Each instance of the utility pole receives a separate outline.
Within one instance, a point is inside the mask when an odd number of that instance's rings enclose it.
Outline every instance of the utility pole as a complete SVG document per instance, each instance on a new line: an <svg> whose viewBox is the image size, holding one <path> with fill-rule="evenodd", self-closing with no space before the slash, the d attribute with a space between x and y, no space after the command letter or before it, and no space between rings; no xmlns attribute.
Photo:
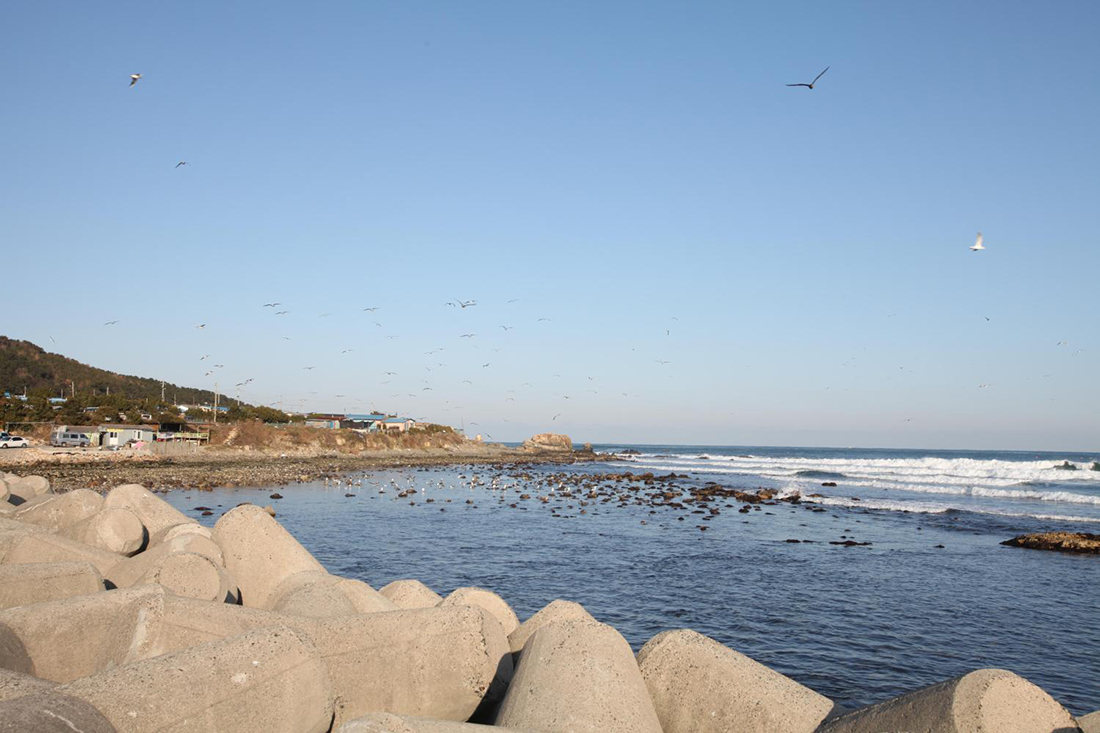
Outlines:
<svg viewBox="0 0 1100 733"><path fill-rule="evenodd" d="M214 414L214 418L213 421L215 425L217 423L218 393L218 384L216 381L215 386Z"/></svg>
<svg viewBox="0 0 1100 733"><path fill-rule="evenodd" d="M162 380L161 387L161 400L162 404L164 402L165 394L165 384Z"/></svg>

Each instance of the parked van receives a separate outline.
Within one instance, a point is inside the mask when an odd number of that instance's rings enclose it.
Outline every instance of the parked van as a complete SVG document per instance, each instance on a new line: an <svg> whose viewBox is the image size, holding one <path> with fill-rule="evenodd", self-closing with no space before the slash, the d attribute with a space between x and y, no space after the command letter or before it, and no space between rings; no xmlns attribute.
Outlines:
<svg viewBox="0 0 1100 733"><path fill-rule="evenodd" d="M87 434L77 432L65 431L56 431L51 436L51 445L59 447L85 447L90 446L91 441Z"/></svg>

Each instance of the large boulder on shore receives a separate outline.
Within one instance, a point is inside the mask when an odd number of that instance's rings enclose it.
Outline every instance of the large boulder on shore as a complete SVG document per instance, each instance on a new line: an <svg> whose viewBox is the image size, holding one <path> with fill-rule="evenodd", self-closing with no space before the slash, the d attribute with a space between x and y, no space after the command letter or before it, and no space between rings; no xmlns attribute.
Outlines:
<svg viewBox="0 0 1100 733"><path fill-rule="evenodd" d="M571 440L567 435L548 433L543 433L535 435L523 442L521 447L525 450L536 451L552 451L571 452L574 448Z"/></svg>

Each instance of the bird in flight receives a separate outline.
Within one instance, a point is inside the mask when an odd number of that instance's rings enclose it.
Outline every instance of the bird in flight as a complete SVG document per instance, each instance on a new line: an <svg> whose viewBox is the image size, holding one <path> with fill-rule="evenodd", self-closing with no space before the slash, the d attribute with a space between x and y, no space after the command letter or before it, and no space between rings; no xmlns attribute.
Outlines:
<svg viewBox="0 0 1100 733"><path fill-rule="evenodd" d="M482 368L486 368L490 366L490 363L486 363L482 365Z"/></svg>
<svg viewBox="0 0 1100 733"><path fill-rule="evenodd" d="M546 321L544 322L548 322L552 319L547 318L543 317L545 318L541 318L537 319L537 322L541 322Z"/></svg>
<svg viewBox="0 0 1100 733"><path fill-rule="evenodd" d="M284 315L289 313L289 311L284 311L279 311L274 314L277 316Z"/></svg>
<svg viewBox="0 0 1100 733"><path fill-rule="evenodd" d="M812 82L808 84L804 83L787 84L786 86L791 87L806 87L811 90L812 90L819 79L828 71L830 67L826 67L826 69L819 73Z"/></svg>
<svg viewBox="0 0 1100 733"><path fill-rule="evenodd" d="M981 384L977 387L980 389L986 388L992 385L988 384Z"/></svg>
<svg viewBox="0 0 1100 733"><path fill-rule="evenodd" d="M132 87L138 82L138 80L142 78L142 74L138 73L134 74L131 74L130 77L131 80L129 86Z"/></svg>
<svg viewBox="0 0 1100 733"><path fill-rule="evenodd" d="M467 333L469 334L465 334L461 335L461 338L473 338L477 335L472 333Z"/></svg>
<svg viewBox="0 0 1100 733"><path fill-rule="evenodd" d="M513 327L502 325L501 324L501 328L506 331L511 330L512 330Z"/></svg>
<svg viewBox="0 0 1100 733"><path fill-rule="evenodd" d="M982 232L978 232L976 238L975 244L968 248L972 251L980 251L985 249L983 242L983 237L981 233Z"/></svg>
<svg viewBox="0 0 1100 733"><path fill-rule="evenodd" d="M656 363L664 365L670 364L671 362L667 360L656 360Z"/></svg>
<svg viewBox="0 0 1100 733"><path fill-rule="evenodd" d="M516 298L518 299L512 299L507 301L507 304L511 304L517 302L519 302L520 299Z"/></svg>
<svg viewBox="0 0 1100 733"><path fill-rule="evenodd" d="M272 303L267 303L263 305L263 307L268 308L272 308L283 304L278 302L274 302Z"/></svg>
<svg viewBox="0 0 1100 733"><path fill-rule="evenodd" d="M120 321L116 320L112 320L103 324L105 326L109 326L117 324Z"/></svg>
<svg viewBox="0 0 1100 733"><path fill-rule="evenodd" d="M315 366L306 366L308 367L303 367L303 370L311 370L315 369Z"/></svg>
<svg viewBox="0 0 1100 733"><path fill-rule="evenodd" d="M196 329L204 329L206 324L204 323L203 323L195 326Z"/></svg>
<svg viewBox="0 0 1100 733"><path fill-rule="evenodd" d="M322 318L330 316L332 314L329 312L325 312L327 313L320 314L318 317Z"/></svg>
<svg viewBox="0 0 1100 733"><path fill-rule="evenodd" d="M556 421L557 418L561 416L560 412L559 414L556 414L552 419L552 421Z"/></svg>
<svg viewBox="0 0 1100 733"><path fill-rule="evenodd" d="M175 168L177 168L188 164L187 161L181 160L176 164Z"/></svg>
<svg viewBox="0 0 1100 733"><path fill-rule="evenodd" d="M210 376L213 372L212 370L204 373L204 376Z"/></svg>
<svg viewBox="0 0 1100 733"><path fill-rule="evenodd" d="M455 299L454 304L463 309L473 306L477 305L476 301L472 300L468 301L463 301L459 299Z"/></svg>
<svg viewBox="0 0 1100 733"><path fill-rule="evenodd" d="M202 355L204 356L200 357L200 361L203 361L210 357L209 356L208 354L206 355Z"/></svg>
<svg viewBox="0 0 1100 733"><path fill-rule="evenodd" d="M363 312L373 312L378 310L380 308L376 307L369 307L363 309L362 308Z"/></svg>
<svg viewBox="0 0 1100 733"><path fill-rule="evenodd" d="M1068 345L1068 341L1060 341L1055 345L1063 346Z"/></svg>
<svg viewBox="0 0 1100 733"><path fill-rule="evenodd" d="M343 354L349 353L353 351L353 349L345 349L340 352Z"/></svg>

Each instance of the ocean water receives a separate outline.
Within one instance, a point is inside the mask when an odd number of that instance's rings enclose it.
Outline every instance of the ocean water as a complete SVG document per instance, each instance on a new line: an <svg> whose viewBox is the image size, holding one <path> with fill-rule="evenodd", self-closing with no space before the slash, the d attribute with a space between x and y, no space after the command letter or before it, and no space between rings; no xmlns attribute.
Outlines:
<svg viewBox="0 0 1100 733"><path fill-rule="evenodd" d="M395 579L416 577L443 594L462 585L480 585L500 593L524 619L557 597L581 602L597 619L614 625L636 649L661 630L687 627L704 633L850 707L871 703L981 667L1007 668L1031 679L1078 715L1100 708L1100 558L1008 548L998 543L1019 533L1062 529L1100 533L1100 471L1089 470L1100 455L1077 454L739 447L606 445L598 450L637 450L640 454L616 463L495 469L483 466L379 470L350 475L347 483L319 482L257 489L178 490L166 495L170 502L209 525L223 511L243 501L276 505L279 520L331 570L380 587ZM624 471L685 475L672 483L679 490L713 481L734 489L776 488L782 495L799 493L804 503L764 505L742 514L736 501L720 502L721 514L708 518L637 499L654 488L601 480L595 475ZM561 496L572 476L632 499L607 503ZM201 518L198 506L214 507L215 516ZM849 539L872 544L850 547L835 544ZM1068 460L1077 470L1054 469Z"/></svg>

